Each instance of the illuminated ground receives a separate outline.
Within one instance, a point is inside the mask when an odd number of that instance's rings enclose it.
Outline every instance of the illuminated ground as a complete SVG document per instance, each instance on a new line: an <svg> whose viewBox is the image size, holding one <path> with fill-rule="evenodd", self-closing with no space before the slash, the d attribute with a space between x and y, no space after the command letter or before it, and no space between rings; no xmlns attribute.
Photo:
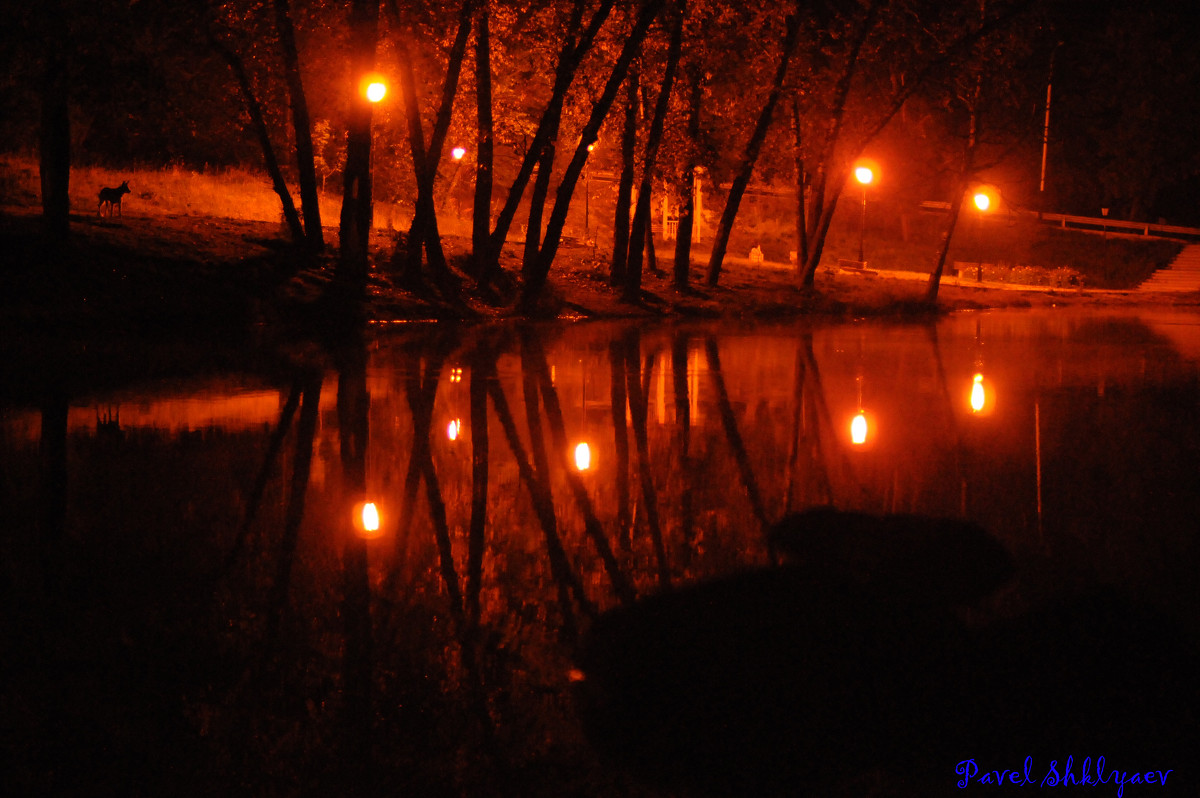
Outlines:
<svg viewBox="0 0 1200 798"><path fill-rule="evenodd" d="M123 218L102 219L89 215L72 216L73 241L61 254L45 253L40 248L35 208L0 208L0 242L18 265L5 273L0 318L6 324L148 323L152 326L268 323L314 300L332 275L334 260L328 256L298 270L279 224L199 216L149 215L131 207ZM551 276L547 312L568 317L606 317L651 315L777 317L800 313L873 314L908 310L924 296L925 280L915 273L873 269L867 273L818 273L815 293L798 291L785 264L752 265L744 258L730 257L716 289L704 286L707 252L693 256L692 291L681 295L670 286L670 249L659 252L663 275L646 274L644 303L637 306L624 303L606 286L607 257L602 248L563 245ZM1062 305L1162 304L1200 307L1200 296L1089 290L1030 291L994 284L959 286L943 282L938 304L948 310L993 307L1042 307ZM468 296L465 310L394 287L383 269L374 271L368 318L386 322L459 316L496 317L510 314L511 296L489 304ZM374 262L386 264L396 234L379 230L372 240ZM447 236L444 243L451 260L465 256L469 241ZM519 271L519 244L505 249L504 266L512 273ZM336 229L326 228L326 242L336 243Z"/></svg>

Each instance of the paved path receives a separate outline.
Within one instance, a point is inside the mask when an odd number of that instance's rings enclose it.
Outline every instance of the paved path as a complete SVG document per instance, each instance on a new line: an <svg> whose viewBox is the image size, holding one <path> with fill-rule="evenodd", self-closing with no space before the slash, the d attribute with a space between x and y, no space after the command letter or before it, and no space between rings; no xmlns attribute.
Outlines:
<svg viewBox="0 0 1200 798"><path fill-rule="evenodd" d="M1185 292L1200 291L1200 243L1185 246L1168 267L1158 270L1137 288L1142 292Z"/></svg>

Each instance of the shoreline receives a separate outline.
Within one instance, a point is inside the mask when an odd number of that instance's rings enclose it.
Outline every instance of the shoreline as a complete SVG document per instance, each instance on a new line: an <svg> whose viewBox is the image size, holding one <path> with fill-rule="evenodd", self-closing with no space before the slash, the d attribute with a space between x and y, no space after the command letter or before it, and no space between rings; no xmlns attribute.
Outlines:
<svg viewBox="0 0 1200 798"><path fill-rule="evenodd" d="M72 214L72 239L59 247L47 247L42 237L39 208L0 205L0 245L12 260L0 278L0 326L9 329L52 327L194 332L267 325L291 327L321 324L323 290L331 281L336 260L329 252L301 264L279 224L205 216L148 214L135 211L114 219ZM1200 292L1173 294L1123 290L961 283L957 277L944 277L935 309L923 304L927 274L885 268L820 270L813 292L801 290L791 282L791 264L773 263L751 264L747 258L727 256L718 287L704 285L706 264L694 257L689 291L677 293L670 281L671 255L665 246L659 252L660 274L645 273L641 303L624 303L608 285L606 253L578 243L561 245L537 320L672 318L780 319L785 318L914 317L965 310L1082 306L1200 307ZM491 305L472 295L456 305L399 288L380 264L387 263L396 233L376 228L371 243L372 268L363 318L377 327L399 322L436 321L470 324L524 318L513 312L513 292ZM445 235L443 243L451 264L465 260L470 241ZM510 277L519 272L519 243L508 243L500 260ZM327 246L336 241L336 228L326 227Z"/></svg>

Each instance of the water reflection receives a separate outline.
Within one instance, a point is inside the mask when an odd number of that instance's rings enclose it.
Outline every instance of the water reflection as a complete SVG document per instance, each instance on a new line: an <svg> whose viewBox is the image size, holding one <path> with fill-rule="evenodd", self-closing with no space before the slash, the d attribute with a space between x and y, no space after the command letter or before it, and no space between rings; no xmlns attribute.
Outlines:
<svg viewBox="0 0 1200 798"><path fill-rule="evenodd" d="M1195 318L1009 312L952 316L931 327L866 322L753 328L616 324L419 331L346 343L265 375L89 392L45 392L4 413L0 446L5 507L5 630L19 652L4 698L21 719L19 786L82 787L55 765L69 750L92 780L119 789L154 750L163 765L142 780L164 790L300 792L356 787L460 794L596 792L646 794L633 776L609 768L583 733L568 681L581 646L622 607L640 607L659 593L706 599L685 615L728 618L727 635L767 604L795 647L747 649L721 667L744 680L759 656L828 680L829 690L868 683L886 663L873 652L841 675L815 672L804 647L835 618L841 633L883 635L901 651L896 627L914 633L888 689L919 683L921 669L944 676L945 656L1040 674L1027 653L1048 629L1143 617L1123 610L1081 611L1080 599L1103 587L1167 617L1181 641L1196 633L1194 471L1200 459ZM841 520L808 565L837 590L777 580L796 560L767 537L790 513L823 506L882 516L953 518L989 533L1013 563L1015 578L934 616L911 615L884 635L887 606L913 607L914 586L948 583L939 555L891 548L872 531L846 550ZM747 706L764 707L799 740L822 734L828 794L870 794L892 778L933 789L953 783L953 765L938 748L885 759L878 736L852 734L834 712L784 721L805 699L774 676ZM1035 757L1085 756L1068 726L1062 741L1040 737ZM955 723L961 739L973 720L929 711L920 725L927 741ZM704 787L705 765L689 761L688 789ZM1000 752L1023 741L971 736ZM1044 679L1015 680L1045 701ZM765 749L752 759L760 769L774 767ZM686 693L682 700L703 708L707 695ZM874 749L828 739L837 731ZM1014 736L1026 728L1007 714ZM722 761L721 746L701 758Z"/></svg>

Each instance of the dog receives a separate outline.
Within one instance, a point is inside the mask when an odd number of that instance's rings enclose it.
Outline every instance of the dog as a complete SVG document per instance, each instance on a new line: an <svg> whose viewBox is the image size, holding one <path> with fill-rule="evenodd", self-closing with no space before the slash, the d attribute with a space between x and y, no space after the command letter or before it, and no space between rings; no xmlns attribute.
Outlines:
<svg viewBox="0 0 1200 798"><path fill-rule="evenodd" d="M100 216L104 216L105 206L107 206L109 216L111 219L114 207L121 216L122 200L123 195L131 193L131 190L128 185L126 180L119 187L113 188L102 187L99 192L99 196L98 211Z"/></svg>

